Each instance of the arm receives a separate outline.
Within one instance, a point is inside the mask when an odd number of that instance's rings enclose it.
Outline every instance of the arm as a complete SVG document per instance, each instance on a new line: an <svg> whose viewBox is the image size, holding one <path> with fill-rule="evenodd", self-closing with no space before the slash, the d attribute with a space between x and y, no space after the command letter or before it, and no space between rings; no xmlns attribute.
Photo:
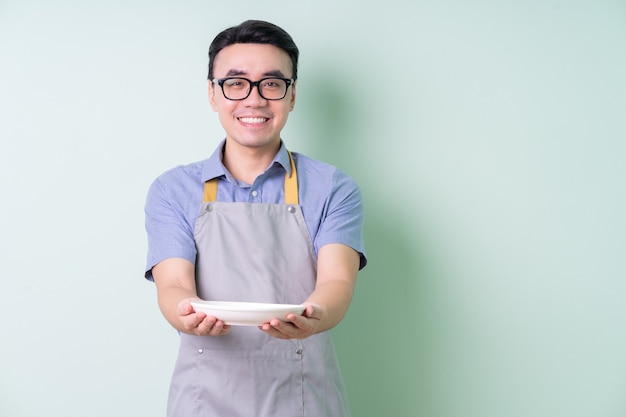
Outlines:
<svg viewBox="0 0 626 417"><path fill-rule="evenodd" d="M187 260L182 258L170 258L158 263L152 270L153 275L157 290L158 304L164 316L173 327L182 332L204 336L218 336L226 334L230 331L230 326L226 325L220 320L213 316L208 316L202 312L195 312L190 302L194 300L199 300L196 291L194 265Z"/></svg>
<svg viewBox="0 0 626 417"><path fill-rule="evenodd" d="M343 318L349 306L354 290L359 264L359 255L354 249L342 244L328 244L319 249L318 262L317 280L315 289L305 302L306 308L302 316L291 314L287 315L286 322L274 319L259 328L272 336L284 339L301 339L330 329L339 323Z"/></svg>

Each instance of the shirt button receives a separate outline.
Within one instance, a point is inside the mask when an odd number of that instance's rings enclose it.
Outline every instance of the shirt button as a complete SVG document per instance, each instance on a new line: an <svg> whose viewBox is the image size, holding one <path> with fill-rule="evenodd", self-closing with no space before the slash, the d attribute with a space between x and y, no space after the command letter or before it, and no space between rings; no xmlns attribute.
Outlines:
<svg viewBox="0 0 626 417"><path fill-rule="evenodd" d="M203 353L203 349L199 348L201 349L198 349L198 353L201 354Z"/></svg>
<svg viewBox="0 0 626 417"><path fill-rule="evenodd" d="M303 351L303 349L299 348L295 351L296 354L301 355Z"/></svg>
<svg viewBox="0 0 626 417"><path fill-rule="evenodd" d="M293 214L294 213L296 212L296 208L293 206L289 206L288 208L288 212Z"/></svg>
<svg viewBox="0 0 626 417"><path fill-rule="evenodd" d="M255 190L251 192L252 197L256 197L258 196L258 192Z"/></svg>

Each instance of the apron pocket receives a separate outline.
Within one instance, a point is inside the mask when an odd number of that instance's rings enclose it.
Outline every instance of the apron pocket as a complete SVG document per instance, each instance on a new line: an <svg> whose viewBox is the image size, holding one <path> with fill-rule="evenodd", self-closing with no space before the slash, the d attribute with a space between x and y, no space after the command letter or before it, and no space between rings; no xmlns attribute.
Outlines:
<svg viewBox="0 0 626 417"><path fill-rule="evenodd" d="M289 343L289 350L221 350L206 348L198 348L195 355L196 402L209 404L208 409L216 409L215 415L232 417L239 416L245 417L254 416L299 416L303 414L301 350Z"/></svg>

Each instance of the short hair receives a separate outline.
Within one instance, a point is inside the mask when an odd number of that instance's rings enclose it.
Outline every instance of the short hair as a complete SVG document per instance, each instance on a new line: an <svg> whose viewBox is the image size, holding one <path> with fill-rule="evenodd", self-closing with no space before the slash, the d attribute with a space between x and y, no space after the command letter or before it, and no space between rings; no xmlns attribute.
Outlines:
<svg viewBox="0 0 626 417"><path fill-rule="evenodd" d="M224 48L233 44L242 43L269 44L284 50L290 57L292 64L292 79L297 80L297 68L299 51L291 36L283 29L276 25L265 21L255 20L247 20L240 24L226 29L219 33L214 39L210 46L209 50L208 79L213 80L213 67L215 59L219 52Z"/></svg>

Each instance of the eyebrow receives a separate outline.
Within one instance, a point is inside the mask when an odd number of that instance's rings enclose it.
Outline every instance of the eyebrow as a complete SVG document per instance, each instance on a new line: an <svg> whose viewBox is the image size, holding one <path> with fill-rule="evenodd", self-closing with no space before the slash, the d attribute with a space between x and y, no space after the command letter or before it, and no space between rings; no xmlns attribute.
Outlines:
<svg viewBox="0 0 626 417"><path fill-rule="evenodd" d="M262 74L264 78L265 77L274 77L285 78L285 76L283 72L279 70L272 70L266 72ZM248 75L247 71L236 69L232 69L227 72L226 76L228 77L239 76Z"/></svg>

